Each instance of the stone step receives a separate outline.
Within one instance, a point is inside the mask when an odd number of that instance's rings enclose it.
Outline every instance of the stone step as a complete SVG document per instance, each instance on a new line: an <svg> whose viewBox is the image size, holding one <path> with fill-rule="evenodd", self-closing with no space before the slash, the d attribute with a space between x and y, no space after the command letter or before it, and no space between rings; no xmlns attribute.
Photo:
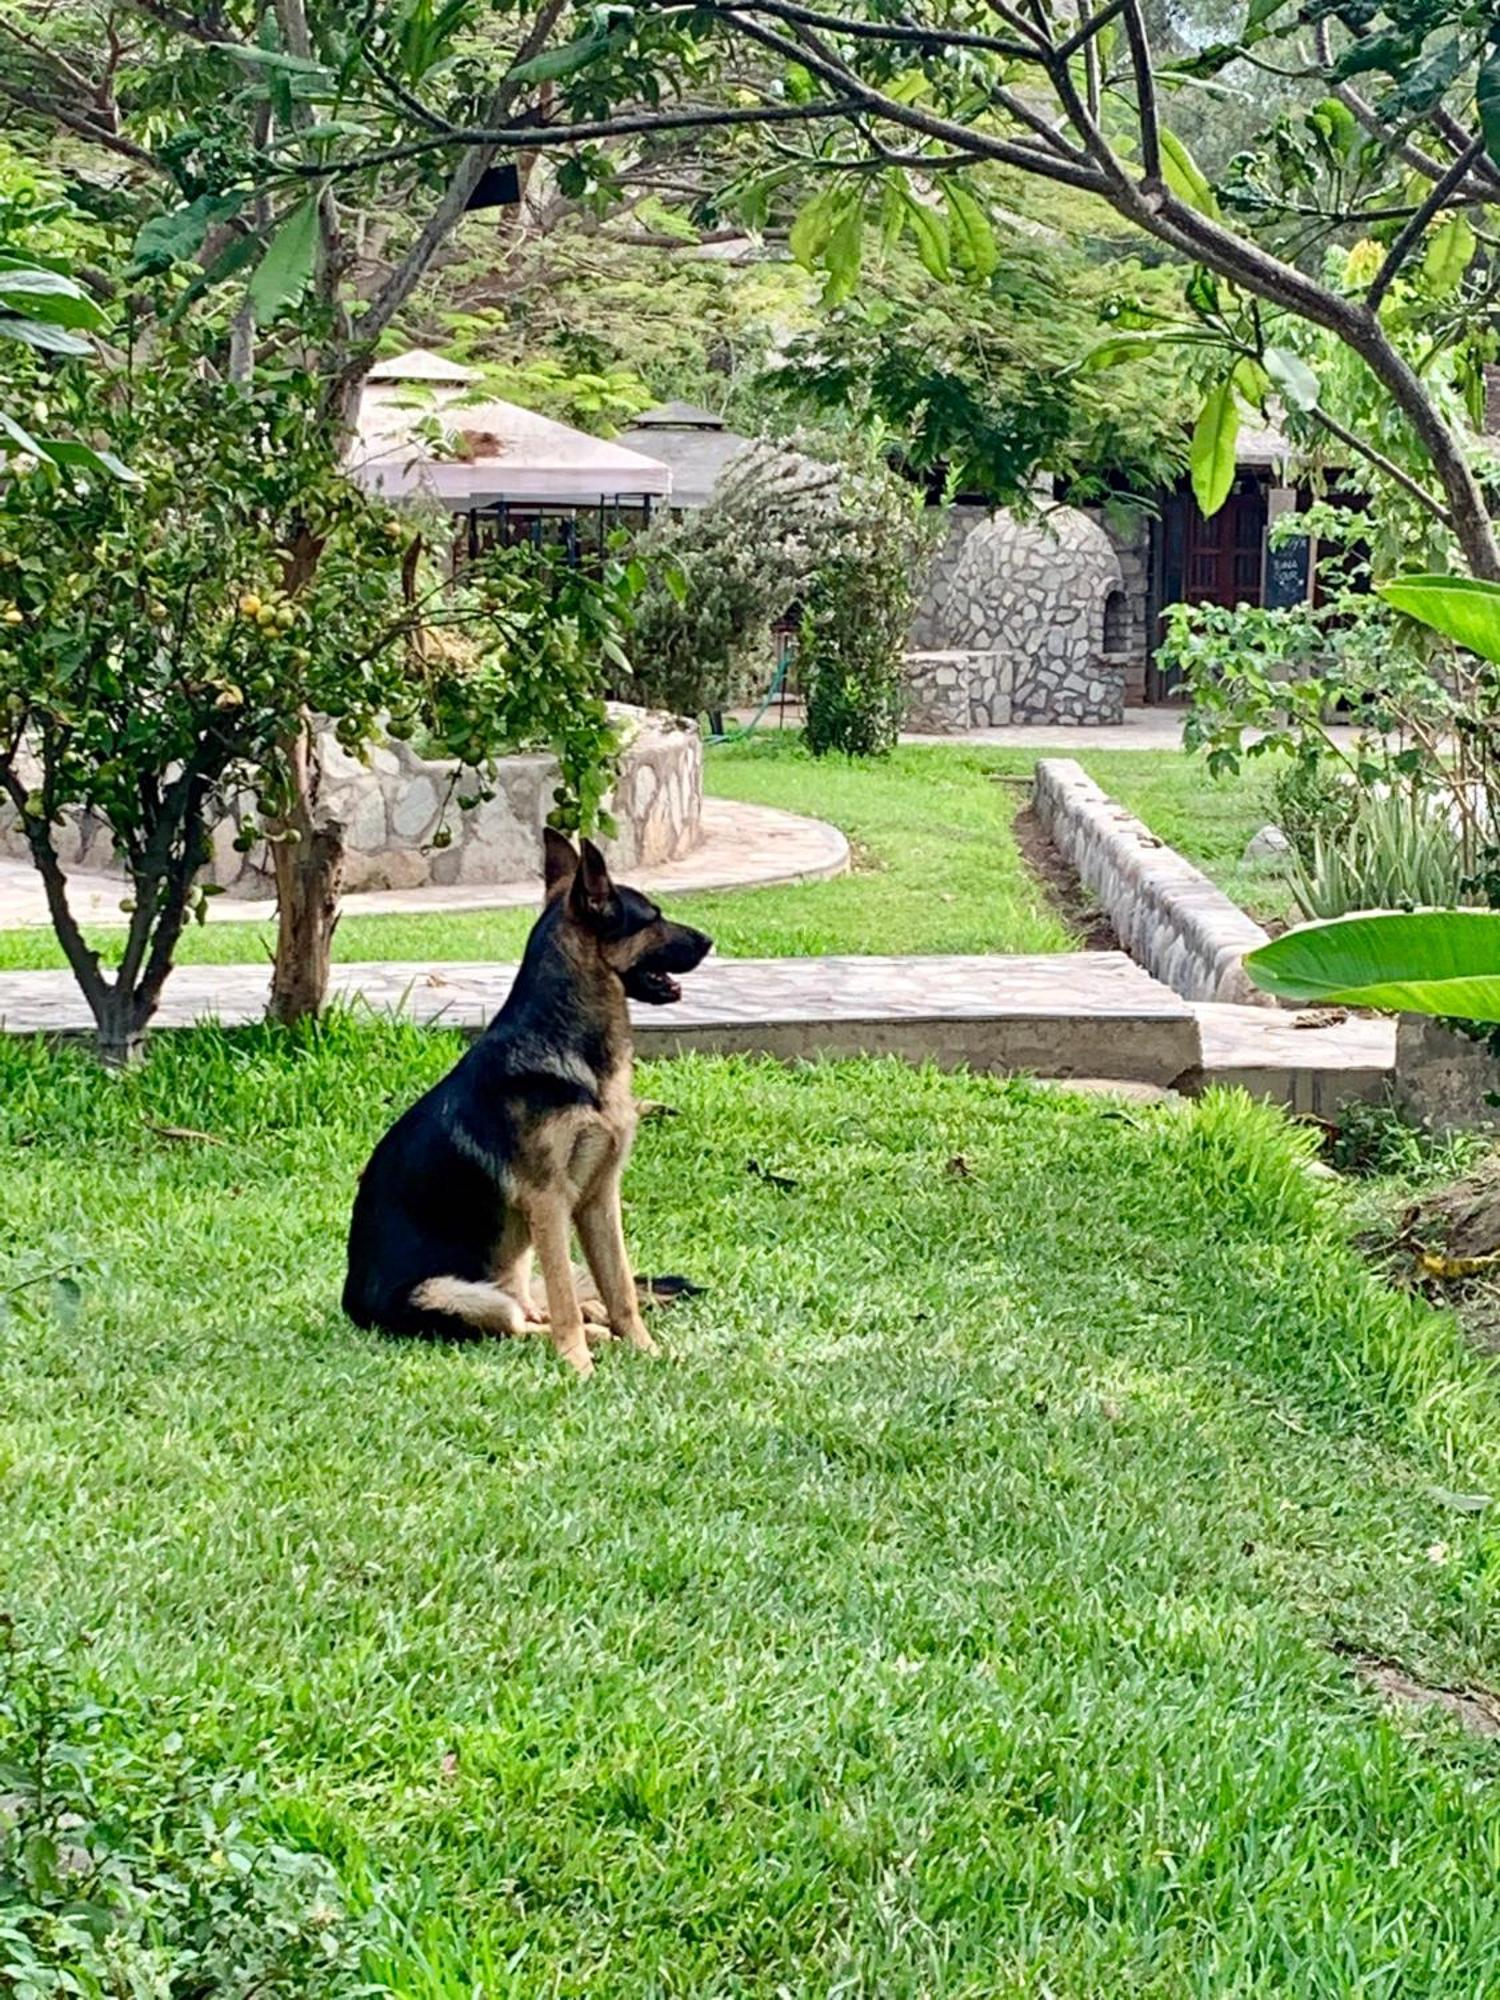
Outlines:
<svg viewBox="0 0 1500 2000"><path fill-rule="evenodd" d="M1202 1083L1237 1086L1301 1115L1333 1120L1341 1104L1353 1101L1380 1102L1386 1099L1394 1075L1396 1024L1393 1018L1345 1013L1337 1009L1294 1011L1219 1003L1193 1003L1202 1041Z"/></svg>
<svg viewBox="0 0 1500 2000"><path fill-rule="evenodd" d="M1342 1101L1383 1097L1393 1070L1395 1031L1390 1020L1294 1014L1272 1009L1184 1001L1120 952L1042 956L842 957L761 960L712 958L686 981L684 1000L673 1007L634 1009L637 1050L658 1057L686 1052L759 1053L785 1059L881 1054L991 1072L1193 1088L1234 1084L1297 1112L1330 1118ZM362 1007L476 1033L502 1004L516 968L497 963L375 963L335 967L335 997ZM263 966L189 966L173 973L156 1026L170 1029L213 1017L231 1026L261 1019L268 980ZM91 1019L70 975L61 973L0 973L0 1026L13 1033L88 1032Z"/></svg>
<svg viewBox="0 0 1500 2000"><path fill-rule="evenodd" d="M992 1072L1122 1079L1165 1085L1198 1066L1201 1040L1193 1008L1119 952L1026 957L832 957L817 959L711 959L685 982L685 998L674 1007L634 1009L639 1053L659 1056L691 1050L765 1054L786 1058L884 1053ZM333 993L347 1002L475 1032L496 1011L510 988L513 965L376 963L336 966ZM174 1027L209 1018L236 1025L262 1018L268 977L261 966L186 966L173 973L155 1026ZM88 1031L90 1017L70 976L60 973L0 973L0 1024L11 1032Z"/></svg>

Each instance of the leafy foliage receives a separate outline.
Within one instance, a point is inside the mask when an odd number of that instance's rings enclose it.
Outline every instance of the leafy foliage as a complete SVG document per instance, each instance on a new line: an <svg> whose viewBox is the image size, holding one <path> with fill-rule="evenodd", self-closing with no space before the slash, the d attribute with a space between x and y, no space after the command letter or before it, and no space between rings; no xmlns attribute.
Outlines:
<svg viewBox="0 0 1500 2000"><path fill-rule="evenodd" d="M1409 788L1356 793L1357 806L1345 824L1314 830L1308 859L1298 858L1290 870L1291 887L1304 916L1329 919L1356 911L1448 906L1472 899L1465 893L1466 869L1458 835L1445 798L1425 789Z"/></svg>
<svg viewBox="0 0 1500 2000"><path fill-rule="evenodd" d="M266 1803L250 1773L205 1769L178 1732L164 1732L149 1748L132 1746L130 1718L84 1683L82 1651L45 1651L22 1640L9 1616L0 1615L0 1973L14 2000L49 2000L60 1995L261 1996L353 1995L370 1932L328 1859L265 1831Z"/></svg>
<svg viewBox="0 0 1500 2000"><path fill-rule="evenodd" d="M1005 259L976 282L938 292L908 258L889 257L852 300L794 341L760 380L762 393L837 430L875 431L893 456L935 496L959 491L1002 504L1024 502L1040 468L1066 480L1075 498L1091 499L1119 490L1147 493L1180 470L1188 405L1171 360L1137 349L1132 364L1102 383L1078 366L1122 312L1133 317L1141 296L1165 296L1154 275L1120 261L1100 271L1066 247L1014 232L1005 236Z"/></svg>
<svg viewBox="0 0 1500 2000"><path fill-rule="evenodd" d="M1360 1006L1500 1024L1500 911L1439 909L1399 913L1360 914L1300 927L1247 955L1246 968L1264 989L1284 999Z"/></svg>
<svg viewBox="0 0 1500 2000"><path fill-rule="evenodd" d="M804 596L838 529L838 469L770 446L756 446L734 459L703 509L659 518L637 546L645 585L635 609L630 687L637 698L690 716L727 705L763 683L769 673L771 627L788 618Z"/></svg>
<svg viewBox="0 0 1500 2000"><path fill-rule="evenodd" d="M894 747L905 706L904 653L924 562L934 540L935 522L924 514L919 493L891 474L869 466L848 472L839 489L840 518L806 594L801 621L799 667L807 705L807 741L815 756L836 750L852 756L884 755Z"/></svg>
<svg viewBox="0 0 1500 2000"><path fill-rule="evenodd" d="M42 466L0 490L0 784L51 894L54 921L112 1054L126 1053L158 1001L184 921L206 893L196 885L210 829L236 791L252 792L271 830L297 807L309 716L328 716L345 749L357 753L382 727L406 736L425 726L438 747L475 766L514 743L557 746L566 782L558 813L571 824L593 825L608 777L610 736L601 697L605 651L620 657L625 575L616 562L578 574L529 549L497 552L450 589L417 536L340 476L312 386L285 378L249 393L204 378L186 357L159 351L150 368L110 376L80 368L57 382L82 424L104 417L139 477L132 486ZM61 823L80 808L101 818L129 875L129 930L113 984L69 917L58 861Z"/></svg>

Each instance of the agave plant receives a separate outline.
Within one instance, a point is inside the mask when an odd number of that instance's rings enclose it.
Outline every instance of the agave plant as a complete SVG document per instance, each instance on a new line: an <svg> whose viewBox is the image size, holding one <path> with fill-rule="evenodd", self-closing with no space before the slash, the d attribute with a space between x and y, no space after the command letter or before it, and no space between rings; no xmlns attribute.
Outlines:
<svg viewBox="0 0 1500 2000"><path fill-rule="evenodd" d="M1500 1024L1500 911L1465 908L1355 914L1297 928L1246 956L1246 969L1265 990L1289 1000L1347 1004ZM1453 577L1417 576L1383 586L1383 593L1393 605L1489 662L1500 665L1500 585Z"/></svg>

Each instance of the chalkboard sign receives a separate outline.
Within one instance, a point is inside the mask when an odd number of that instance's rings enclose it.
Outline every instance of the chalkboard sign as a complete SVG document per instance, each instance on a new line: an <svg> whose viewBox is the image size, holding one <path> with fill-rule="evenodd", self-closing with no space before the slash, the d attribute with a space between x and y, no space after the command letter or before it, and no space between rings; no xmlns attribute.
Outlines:
<svg viewBox="0 0 1500 2000"><path fill-rule="evenodd" d="M1309 571L1309 543L1306 537L1295 537L1272 546L1268 550L1266 568L1265 603L1268 608L1285 608L1304 602L1308 595Z"/></svg>

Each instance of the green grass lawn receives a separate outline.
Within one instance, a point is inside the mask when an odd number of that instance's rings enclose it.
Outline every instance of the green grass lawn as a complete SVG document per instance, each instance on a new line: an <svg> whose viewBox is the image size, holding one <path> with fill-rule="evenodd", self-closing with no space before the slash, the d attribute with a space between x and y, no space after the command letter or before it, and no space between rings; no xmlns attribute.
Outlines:
<svg viewBox="0 0 1500 2000"><path fill-rule="evenodd" d="M1435 1682L1500 1682L1500 1534L1456 1498L1500 1492L1500 1395L1446 1318L1380 1290L1342 1241L1339 1200L1304 1172L1291 1128L1239 1099L1135 1110L880 1062L802 1068L706 1059L652 1067L640 1081L682 1115L644 1128L627 1183L630 1234L644 1266L688 1271L708 1292L663 1320L664 1363L609 1353L592 1385L575 1386L538 1342L445 1349L360 1336L337 1313L342 1231L355 1173L380 1125L455 1056L447 1036L335 1024L294 1046L260 1033L163 1038L140 1074L106 1078L77 1053L0 1042L0 1468L5 1598L23 1650L88 1634L75 1675L99 1708L77 1724L165 1852L182 1816L168 1775L189 1759L230 1797L252 1780L241 1837L326 1853L369 1933L362 1972L307 1974L290 1992L435 1996L1000 1996L1446 2000L1492 1992L1500 1948L1498 1750L1429 1713L1391 1713L1356 1680L1347 1650L1391 1657Z"/></svg>
<svg viewBox="0 0 1500 2000"><path fill-rule="evenodd" d="M903 746L888 760L867 764L811 759L794 739L770 736L708 753L707 788L715 794L820 816L838 825L851 840L854 864L850 874L825 883L674 898L674 909L713 934L721 955L769 957L837 953L1051 952L1075 948L1075 938L1023 861L1012 830L1038 752ZM1198 758L1171 752L1091 752L1083 739L1079 758L1101 784L1259 917L1289 917L1290 897L1272 865L1241 862L1244 844L1270 815L1265 768L1252 765L1236 779L1215 781ZM491 960L517 958L534 913L512 910L342 919L334 944L341 960ZM179 963L262 963L269 959L273 933L269 905L255 922L214 920L183 938ZM0 970L45 969L64 964L49 929L0 931ZM123 938L119 928L92 931L91 940L108 958Z"/></svg>
<svg viewBox="0 0 1500 2000"><path fill-rule="evenodd" d="M853 873L819 884L674 898L674 912L713 933L719 953L730 956L783 956L830 953L1049 952L1071 948L1070 932L1022 860L1011 829L1025 787L999 781L998 772L1020 773L1023 765L989 754L953 749L900 748L889 760L864 765L833 758L813 760L795 742L769 739L710 752L707 786L717 794L824 817L844 829L854 850ZM335 939L336 954L344 960L481 960L517 958L535 911L518 910L407 917L344 917ZM265 962L273 938L268 914L255 924L215 920L184 938L180 962ZM0 970L37 969L64 963L49 930L0 932ZM120 931L100 930L91 939L105 952L119 948Z"/></svg>
<svg viewBox="0 0 1500 2000"><path fill-rule="evenodd" d="M1270 757L1246 763L1239 774L1221 779L1211 776L1202 757L1185 753L1084 751L1079 759L1097 782L1165 840L1195 863L1236 902L1261 920L1294 920L1295 904L1277 861L1244 861L1244 846L1261 827L1276 817L1270 791L1274 765Z"/></svg>

